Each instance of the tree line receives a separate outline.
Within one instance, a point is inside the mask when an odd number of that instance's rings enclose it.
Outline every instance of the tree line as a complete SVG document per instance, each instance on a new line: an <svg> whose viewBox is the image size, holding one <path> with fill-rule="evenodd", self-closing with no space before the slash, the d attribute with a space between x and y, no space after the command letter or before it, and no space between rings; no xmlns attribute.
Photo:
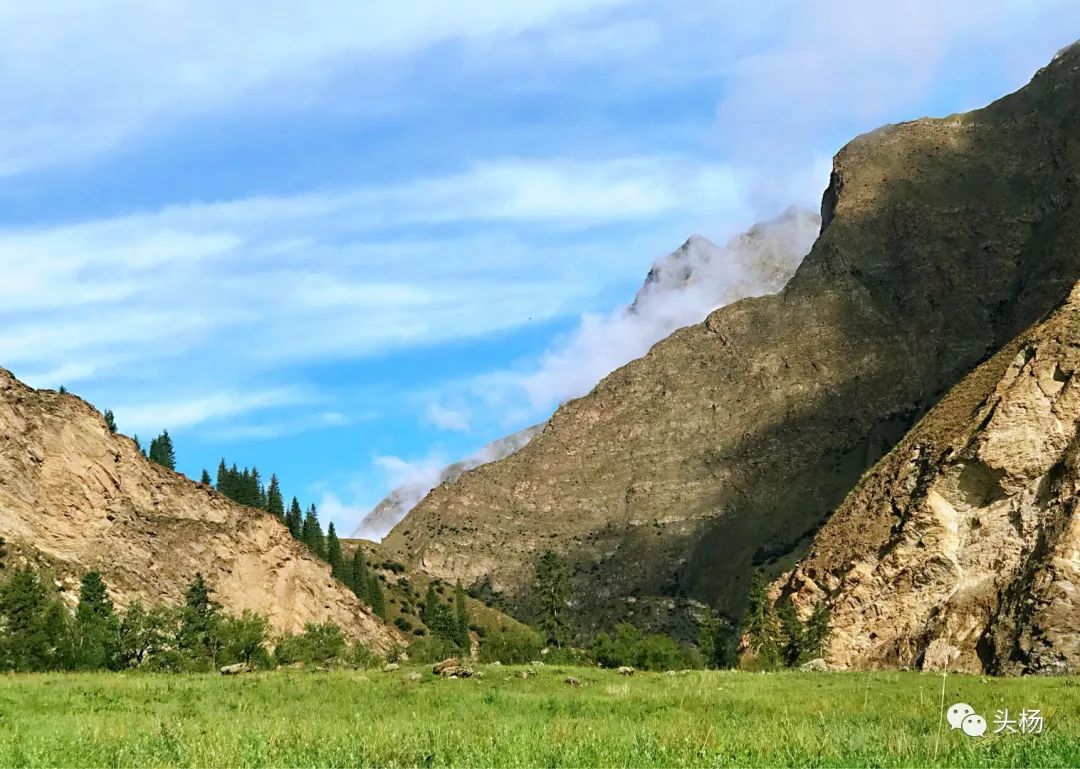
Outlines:
<svg viewBox="0 0 1080 769"><path fill-rule="evenodd" d="M25 565L11 571L0 583L0 669L17 671L86 670L146 670L185 672L214 671L221 665L240 663L252 668L270 668L283 664L350 664L367 667L382 662L361 644L349 645L337 624L307 624L303 633L271 636L268 618L247 610L237 617L223 612L200 573L188 584L183 605L147 608L135 601L121 612L114 606L99 572L88 572L82 577L78 605L72 614L38 571Z"/></svg>

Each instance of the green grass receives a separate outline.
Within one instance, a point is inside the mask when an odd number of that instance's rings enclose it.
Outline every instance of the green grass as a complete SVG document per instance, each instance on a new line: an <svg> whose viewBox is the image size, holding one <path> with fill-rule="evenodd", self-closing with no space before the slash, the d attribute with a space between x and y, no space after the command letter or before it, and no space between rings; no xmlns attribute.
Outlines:
<svg viewBox="0 0 1080 769"><path fill-rule="evenodd" d="M748 766L1080 766L1080 682L1076 679L1015 679L947 678L946 705L965 700L990 720L996 708L1041 707L1048 721L1045 734L974 738L938 726L942 677L912 673L842 674L688 672L620 677L608 671L540 666L534 678L513 677L521 668L485 667L483 680L435 680L425 668L423 681L408 681L409 667L393 673L284 671L235 677L128 674L53 674L0 676L0 765L9 766ZM569 673L585 683L574 689L562 682Z"/></svg>

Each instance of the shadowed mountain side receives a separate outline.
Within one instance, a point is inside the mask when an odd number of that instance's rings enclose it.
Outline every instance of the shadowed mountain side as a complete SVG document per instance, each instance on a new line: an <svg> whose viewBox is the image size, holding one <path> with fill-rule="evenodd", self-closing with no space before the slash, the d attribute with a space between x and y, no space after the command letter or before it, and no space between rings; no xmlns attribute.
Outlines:
<svg viewBox="0 0 1080 769"><path fill-rule="evenodd" d="M550 548L568 555L577 567L575 607L583 628L639 609L646 602L669 608L680 597L699 599L734 614L740 610L745 579L756 563L789 564L863 471L960 378L1061 301L1080 272L1075 196L1080 163L1080 57L1074 47L1060 56L1019 93L971 113L888 126L854 140L838 154L823 202L823 232L792 280L779 295L741 301L713 313L705 323L681 330L602 381L593 392L560 408L544 431L518 454L464 474L454 486L438 488L392 531L386 543L433 574L451 580L486 581L513 600L528 582L537 551Z"/></svg>

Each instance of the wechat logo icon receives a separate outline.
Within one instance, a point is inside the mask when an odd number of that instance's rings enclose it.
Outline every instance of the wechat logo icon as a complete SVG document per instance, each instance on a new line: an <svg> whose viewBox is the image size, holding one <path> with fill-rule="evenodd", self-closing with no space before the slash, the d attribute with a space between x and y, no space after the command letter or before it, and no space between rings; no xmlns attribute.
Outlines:
<svg viewBox="0 0 1080 769"><path fill-rule="evenodd" d="M965 703L956 703L948 709L946 717L952 729L961 729L968 737L981 737L986 733L987 723L984 717L976 713L972 707Z"/></svg>

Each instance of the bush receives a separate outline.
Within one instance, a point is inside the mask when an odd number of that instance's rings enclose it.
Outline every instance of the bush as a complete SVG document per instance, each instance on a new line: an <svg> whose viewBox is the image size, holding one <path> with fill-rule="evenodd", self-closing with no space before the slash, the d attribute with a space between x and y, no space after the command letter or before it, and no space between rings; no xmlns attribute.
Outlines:
<svg viewBox="0 0 1080 769"><path fill-rule="evenodd" d="M480 643L479 654L480 660L486 662L500 662L504 664L523 664L538 659L543 645L541 637L536 633L527 629L501 629L487 633Z"/></svg>
<svg viewBox="0 0 1080 769"><path fill-rule="evenodd" d="M614 636L602 633L597 636L591 648L592 655L601 666L610 668L628 666L646 670L666 670L700 668L703 664L700 655L693 649L681 646L668 636L658 635L644 635L640 629L628 624L620 624L616 629Z"/></svg>
<svg viewBox="0 0 1080 769"><path fill-rule="evenodd" d="M362 669L372 669L381 667L385 661L373 653L362 644L358 642L351 647L348 657L348 662L351 667Z"/></svg>
<svg viewBox="0 0 1080 769"><path fill-rule="evenodd" d="M408 647L408 656L411 661L421 663L431 663L455 656L460 656L461 651L454 643L442 637L433 635L415 639Z"/></svg>
<svg viewBox="0 0 1080 769"><path fill-rule="evenodd" d="M346 643L339 627L331 623L314 624L308 622L302 635L283 635L278 641L274 654L278 664L289 664L300 662L307 664L325 665L341 658L346 650Z"/></svg>
<svg viewBox="0 0 1080 769"><path fill-rule="evenodd" d="M400 616L394 619L394 625L399 628L402 632L407 633L411 633L413 629L412 625L403 617Z"/></svg>

